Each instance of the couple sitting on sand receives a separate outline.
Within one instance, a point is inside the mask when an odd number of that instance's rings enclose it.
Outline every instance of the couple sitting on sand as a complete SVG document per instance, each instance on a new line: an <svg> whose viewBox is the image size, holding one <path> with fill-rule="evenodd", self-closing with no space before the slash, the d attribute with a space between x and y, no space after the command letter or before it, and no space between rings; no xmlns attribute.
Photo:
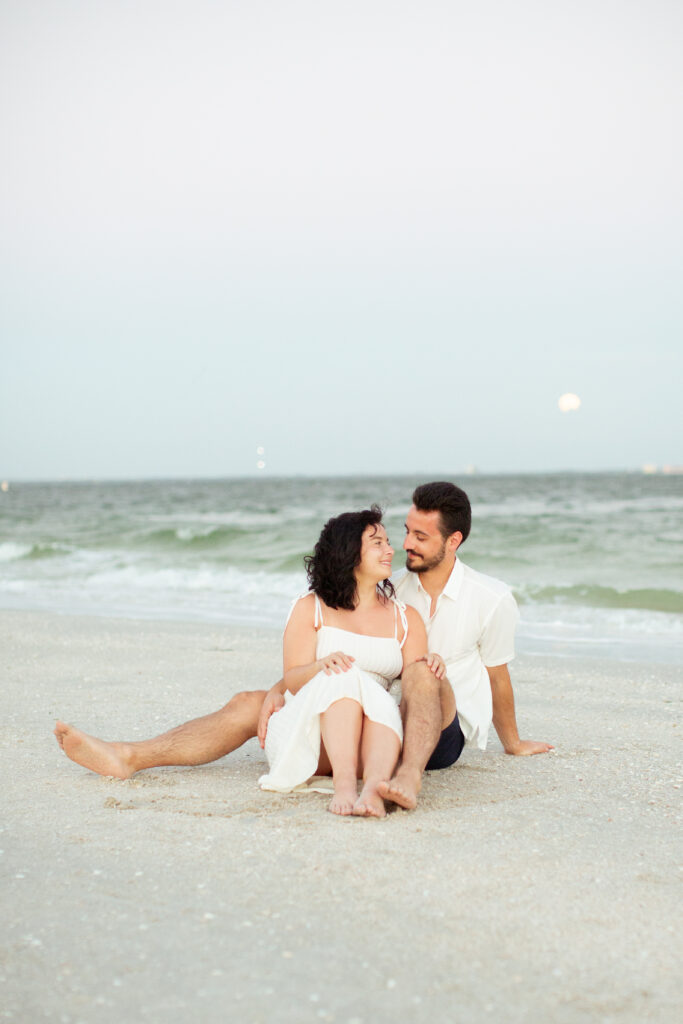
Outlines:
<svg viewBox="0 0 683 1024"><path fill-rule="evenodd" d="M434 482L417 487L405 522L406 573L394 589L390 581L393 553L378 508L338 516L326 524L307 564L310 592L295 603L284 633L284 677L269 691L239 692L222 710L187 723L153 739L133 743L105 742L59 722L54 733L69 758L98 773L126 779L140 769L168 765L197 765L217 760L257 735L271 768L260 780L261 788L289 793L316 775L332 775L334 791L328 810L341 815L384 817L388 801L410 810L416 806L423 771L448 767L457 761L466 742L484 749L492 721L506 752L520 756L552 750L548 743L519 739L508 663L514 656L514 633L519 611L507 586L464 565L455 553L470 533L471 509L466 493L450 482ZM387 692L393 680L401 676L401 709Z"/></svg>

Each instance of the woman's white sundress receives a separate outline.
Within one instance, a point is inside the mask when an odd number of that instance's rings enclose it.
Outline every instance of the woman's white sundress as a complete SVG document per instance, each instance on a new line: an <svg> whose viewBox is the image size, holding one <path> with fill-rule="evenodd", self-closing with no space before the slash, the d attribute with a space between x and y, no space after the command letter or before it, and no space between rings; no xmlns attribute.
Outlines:
<svg viewBox="0 0 683 1024"><path fill-rule="evenodd" d="M314 624L317 629L316 658L320 659L336 651L341 651L355 659L352 668L340 674L319 672L294 695L287 691L285 695L285 706L269 718L265 748L270 770L258 780L262 789L288 793L305 783L315 774L320 755L320 715L339 699L352 698L360 703L367 717L392 729L402 743L403 734L399 706L387 690L402 671L402 648L407 635L407 622L404 605L395 600L395 637L379 637L360 634L323 624L320 602L316 594ZM403 627L403 639L398 640L398 624L399 616Z"/></svg>

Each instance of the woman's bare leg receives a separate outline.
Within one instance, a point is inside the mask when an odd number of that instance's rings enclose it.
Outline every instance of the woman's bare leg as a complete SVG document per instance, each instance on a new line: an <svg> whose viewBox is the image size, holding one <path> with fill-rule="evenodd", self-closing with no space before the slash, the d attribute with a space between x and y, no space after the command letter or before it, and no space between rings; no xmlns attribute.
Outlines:
<svg viewBox="0 0 683 1024"><path fill-rule="evenodd" d="M341 698L333 703L321 716L321 736L331 765L334 785L334 795L328 808L333 813L350 816L357 798L358 760L362 721L362 708L358 702L350 698Z"/></svg>
<svg viewBox="0 0 683 1024"><path fill-rule="evenodd" d="M125 779L142 769L170 765L181 766L205 764L217 760L241 746L248 739L255 736L261 707L267 691L240 692L219 711L183 724L153 739L130 742L110 742L96 738L60 721L54 731L60 745L69 758L82 766L100 774Z"/></svg>
<svg viewBox="0 0 683 1024"><path fill-rule="evenodd" d="M378 785L391 776L397 763L400 751L400 742L396 733L389 727L373 721L364 715L361 742L361 760L363 775L363 788L353 808L353 813L360 816L383 817L387 814L384 801L378 790Z"/></svg>

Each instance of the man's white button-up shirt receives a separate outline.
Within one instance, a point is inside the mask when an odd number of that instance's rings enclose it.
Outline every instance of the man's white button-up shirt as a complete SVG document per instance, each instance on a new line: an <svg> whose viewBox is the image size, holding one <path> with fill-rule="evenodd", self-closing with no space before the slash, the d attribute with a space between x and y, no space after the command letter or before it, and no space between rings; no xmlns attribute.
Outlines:
<svg viewBox="0 0 683 1024"><path fill-rule="evenodd" d="M457 558L452 573L437 601L434 614L430 616L431 598L420 583L420 574L407 571L395 585L398 598L417 610L425 622L430 653L438 653L445 662L448 678L453 688L460 722L466 741L485 750L492 717L492 700L490 682L486 668L508 663L514 658L514 635L519 613L510 589L504 583L468 567Z"/></svg>

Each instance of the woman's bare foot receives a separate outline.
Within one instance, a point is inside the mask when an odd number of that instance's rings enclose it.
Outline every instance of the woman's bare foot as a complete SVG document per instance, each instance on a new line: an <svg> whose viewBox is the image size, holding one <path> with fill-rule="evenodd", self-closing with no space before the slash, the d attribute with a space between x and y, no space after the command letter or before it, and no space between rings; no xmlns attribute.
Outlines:
<svg viewBox="0 0 683 1024"><path fill-rule="evenodd" d="M334 795L328 806L328 810L332 813L340 815L351 815L355 804L358 798L357 785L357 780L334 781Z"/></svg>
<svg viewBox="0 0 683 1024"><path fill-rule="evenodd" d="M404 808L410 810L414 809L417 804L417 798L421 788L421 773L412 771L401 766L390 781L383 781L378 784L378 792L386 800L391 801Z"/></svg>
<svg viewBox="0 0 683 1024"><path fill-rule="evenodd" d="M376 782L366 782L363 787L359 796L353 808L353 814L359 816L382 818L386 816L386 809L383 798L379 794Z"/></svg>
<svg viewBox="0 0 683 1024"><path fill-rule="evenodd" d="M129 763L129 744L102 741L58 720L54 733L61 747L71 760L84 767L99 774L124 779L129 778L134 772Z"/></svg>

